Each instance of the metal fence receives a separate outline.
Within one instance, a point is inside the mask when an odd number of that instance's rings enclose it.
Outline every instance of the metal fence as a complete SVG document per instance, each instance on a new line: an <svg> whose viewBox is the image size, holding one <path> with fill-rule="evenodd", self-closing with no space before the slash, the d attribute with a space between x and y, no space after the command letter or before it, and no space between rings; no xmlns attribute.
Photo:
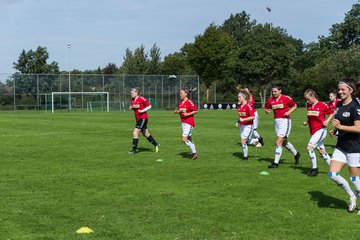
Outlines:
<svg viewBox="0 0 360 240"><path fill-rule="evenodd" d="M48 75L46 74L16 74L10 75L0 74L0 102L2 110L44 110L48 111L51 107L51 92L109 92L110 110L113 111L128 109L130 98L130 92L132 87L140 87L142 95L150 101L153 109L173 109L177 106L179 99L179 93L180 89L185 87L195 89L191 94L191 98L200 108L200 89L198 76L177 76L173 75L169 76L159 75L123 75L69 74ZM100 102L105 101L102 94L96 95L83 95L63 96L56 100L56 105L58 109L68 109L70 105L73 111L84 111L88 109L88 102Z"/></svg>

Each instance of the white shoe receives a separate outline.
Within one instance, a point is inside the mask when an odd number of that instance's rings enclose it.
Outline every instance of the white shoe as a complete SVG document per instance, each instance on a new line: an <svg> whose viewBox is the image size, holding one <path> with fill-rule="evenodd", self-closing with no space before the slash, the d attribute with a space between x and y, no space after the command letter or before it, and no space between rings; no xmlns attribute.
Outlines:
<svg viewBox="0 0 360 240"><path fill-rule="evenodd" d="M350 197L349 203L348 212L353 212L356 208L356 200L357 200L356 196L354 197Z"/></svg>

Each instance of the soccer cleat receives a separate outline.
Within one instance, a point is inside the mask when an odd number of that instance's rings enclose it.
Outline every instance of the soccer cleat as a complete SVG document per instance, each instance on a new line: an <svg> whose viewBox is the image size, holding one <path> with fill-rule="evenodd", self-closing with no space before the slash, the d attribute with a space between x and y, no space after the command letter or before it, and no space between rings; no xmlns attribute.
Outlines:
<svg viewBox="0 0 360 240"><path fill-rule="evenodd" d="M128 154L132 154L130 155L136 154L136 150L133 149L129 151Z"/></svg>
<svg viewBox="0 0 360 240"><path fill-rule="evenodd" d="M242 160L248 160L248 157L243 157Z"/></svg>
<svg viewBox="0 0 360 240"><path fill-rule="evenodd" d="M159 147L160 145L159 144L155 146L155 152L158 153L159 151Z"/></svg>
<svg viewBox="0 0 360 240"><path fill-rule="evenodd" d="M195 160L198 158L198 154L196 153L192 153L192 158L190 159Z"/></svg>
<svg viewBox="0 0 360 240"><path fill-rule="evenodd" d="M318 168L312 168L308 174L308 176L313 177L317 176L319 172L318 173Z"/></svg>
<svg viewBox="0 0 360 240"><path fill-rule="evenodd" d="M356 196L354 197L350 197L349 203L348 212L353 212L356 208L356 198L357 200Z"/></svg>
<svg viewBox="0 0 360 240"><path fill-rule="evenodd" d="M268 164L268 168L278 168L279 166L279 164L278 164L274 162L272 163L269 165Z"/></svg>
<svg viewBox="0 0 360 240"><path fill-rule="evenodd" d="M356 190L353 190L354 195L358 198L360 198L360 191Z"/></svg>
<svg viewBox="0 0 360 240"><path fill-rule="evenodd" d="M258 140L261 145L264 146L264 142L262 137L258 137L260 138Z"/></svg>
<svg viewBox="0 0 360 240"><path fill-rule="evenodd" d="M294 157L295 161L295 165L297 165L301 162L299 160L301 156L301 155L298 151L297 153Z"/></svg>

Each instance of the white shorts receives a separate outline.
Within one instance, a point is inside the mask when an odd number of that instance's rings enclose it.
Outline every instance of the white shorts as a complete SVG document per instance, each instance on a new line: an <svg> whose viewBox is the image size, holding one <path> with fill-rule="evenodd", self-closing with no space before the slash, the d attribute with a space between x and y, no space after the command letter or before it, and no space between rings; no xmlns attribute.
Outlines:
<svg viewBox="0 0 360 240"><path fill-rule="evenodd" d="M335 160L347 164L351 167L360 167L360 153L347 153L343 152L336 148L335 149L331 158L331 160Z"/></svg>
<svg viewBox="0 0 360 240"><path fill-rule="evenodd" d="M291 119L285 118L276 118L274 122L276 135L278 137L289 137L291 130Z"/></svg>
<svg viewBox="0 0 360 240"><path fill-rule="evenodd" d="M322 128L315 132L311 137L308 144L309 145L314 148L320 149L324 149L325 148L324 143L325 137L326 139L327 132L326 128Z"/></svg>
<svg viewBox="0 0 360 240"><path fill-rule="evenodd" d="M254 129L253 130L253 125L241 125L240 128L240 135L241 139L245 139L248 140L252 138L253 133Z"/></svg>
<svg viewBox="0 0 360 240"><path fill-rule="evenodd" d="M256 110L255 112L255 117L253 121L253 126L254 130L258 128L259 122L259 116Z"/></svg>
<svg viewBox="0 0 360 240"><path fill-rule="evenodd" d="M192 126L188 124L183 122L182 125L182 136L187 136L185 137L192 136L193 128Z"/></svg>

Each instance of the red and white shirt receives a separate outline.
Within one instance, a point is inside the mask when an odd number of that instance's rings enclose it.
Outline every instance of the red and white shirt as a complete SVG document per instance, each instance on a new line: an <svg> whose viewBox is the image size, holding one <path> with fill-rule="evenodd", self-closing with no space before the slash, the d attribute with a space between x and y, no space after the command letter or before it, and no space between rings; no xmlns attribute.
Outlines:
<svg viewBox="0 0 360 240"><path fill-rule="evenodd" d="M308 122L310 130L310 134L312 135L319 130L323 128L324 128L323 123L325 120L325 115L330 115L334 113L334 111L327 105L323 102L318 101L318 102L312 105L311 105L307 103L307 114Z"/></svg>
<svg viewBox="0 0 360 240"><path fill-rule="evenodd" d="M337 103L341 101L341 99L337 98L336 98L334 102L330 101L327 103L327 106L331 108L331 109L335 111L336 109L336 107Z"/></svg>
<svg viewBox="0 0 360 240"><path fill-rule="evenodd" d="M255 109L255 101L253 96L251 96L249 100L246 102L249 104Z"/></svg>
<svg viewBox="0 0 360 240"><path fill-rule="evenodd" d="M150 106L150 102L148 100L141 96L137 96L139 97L133 98L132 97L131 102L132 110L133 110L135 114L135 118L136 120L141 119L148 119L148 116L146 112L140 113L139 110L142 110L147 107Z"/></svg>
<svg viewBox="0 0 360 240"><path fill-rule="evenodd" d="M275 96L269 98L265 106L266 111L267 110L271 110L272 109L274 113L274 117L275 119L280 118L290 118L290 116L285 116L285 114L289 109L290 108L296 105L296 102L290 97L286 95L280 94L281 95L277 98L273 97Z"/></svg>
<svg viewBox="0 0 360 240"><path fill-rule="evenodd" d="M179 114L180 116L181 122L186 123L192 126L193 127L195 127L195 124L194 115L189 116L185 117L184 114L185 113L190 113L194 111L197 111L197 108L195 104L189 99L188 99L184 101L181 100L178 105Z"/></svg>
<svg viewBox="0 0 360 240"><path fill-rule="evenodd" d="M255 116L255 108L254 108L248 103L247 103L243 105L238 105L238 111L240 119L245 119L252 116ZM240 121L240 125L251 125L253 124L253 120L249 121L243 121L245 122Z"/></svg>

